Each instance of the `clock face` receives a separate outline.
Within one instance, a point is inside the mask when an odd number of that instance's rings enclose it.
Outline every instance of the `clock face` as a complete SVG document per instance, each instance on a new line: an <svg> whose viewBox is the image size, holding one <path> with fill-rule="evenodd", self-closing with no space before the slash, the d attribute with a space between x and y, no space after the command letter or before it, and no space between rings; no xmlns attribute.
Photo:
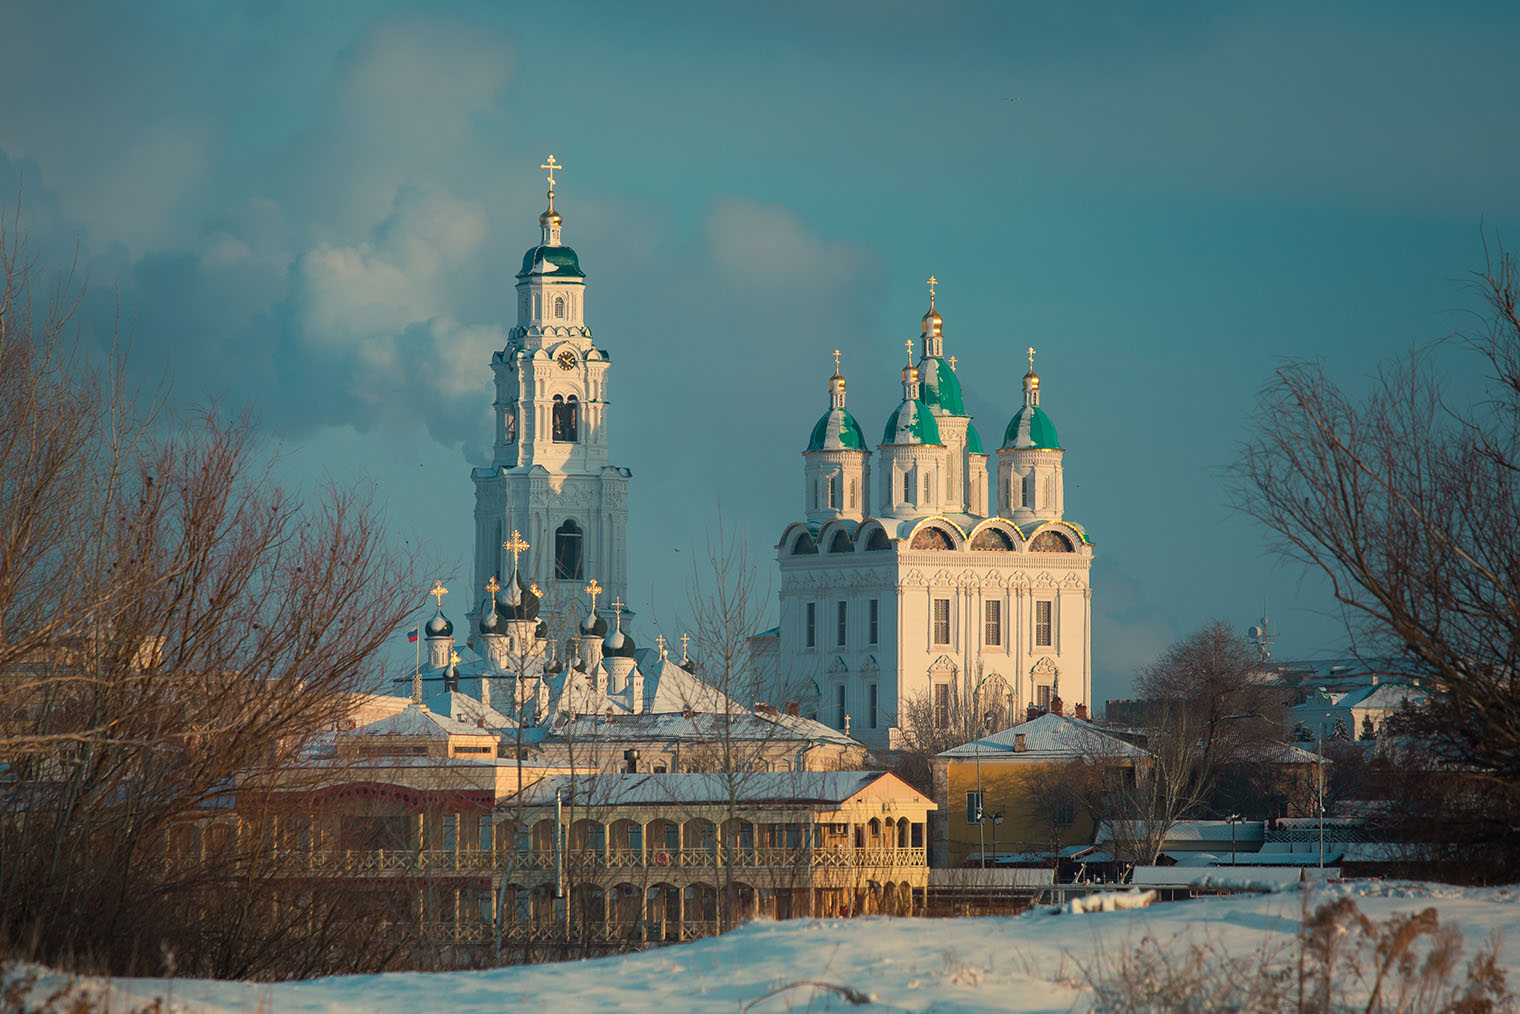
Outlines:
<svg viewBox="0 0 1520 1014"><path fill-rule="evenodd" d="M557 361L561 369L566 370L572 370L577 366L578 358L572 350L566 349L557 355Z"/></svg>

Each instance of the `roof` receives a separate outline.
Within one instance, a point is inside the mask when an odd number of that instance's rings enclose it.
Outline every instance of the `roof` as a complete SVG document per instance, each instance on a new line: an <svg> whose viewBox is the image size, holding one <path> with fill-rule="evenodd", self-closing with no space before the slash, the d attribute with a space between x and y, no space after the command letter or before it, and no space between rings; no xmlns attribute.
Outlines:
<svg viewBox="0 0 1520 1014"><path fill-rule="evenodd" d="M1016 412L1006 428L1003 448L1060 449L1055 427L1046 413L1036 405L1026 405Z"/></svg>
<svg viewBox="0 0 1520 1014"><path fill-rule="evenodd" d="M966 436L966 448L968 453L979 454L985 453L981 439L976 429L973 425L968 424Z"/></svg>
<svg viewBox="0 0 1520 1014"><path fill-rule="evenodd" d="M896 445L940 445L942 440L932 412L923 401L916 399L905 399L889 417L885 427L882 443Z"/></svg>
<svg viewBox="0 0 1520 1014"><path fill-rule="evenodd" d="M852 739L821 723L786 715L766 716L742 710L728 715L708 712L673 712L615 715L610 722L605 715L581 715L568 723L556 734L570 740L640 740L716 742L723 735L737 741L754 742L807 740L842 745L859 745Z"/></svg>
<svg viewBox="0 0 1520 1014"><path fill-rule="evenodd" d="M467 693L456 691L443 691L426 699L424 703L430 713L450 718L476 727L477 731L486 730L515 729L518 725L512 719Z"/></svg>
<svg viewBox="0 0 1520 1014"><path fill-rule="evenodd" d="M582 805L635 805L727 803L732 792L735 802L750 805L764 803L807 804L839 806L876 783L896 797L908 797L934 808L926 797L891 773L879 771L837 771L833 772L753 772L731 778L723 773L617 773L578 777L566 775L543 778L511 799L511 805L553 805L556 791L579 789Z"/></svg>
<svg viewBox="0 0 1520 1014"><path fill-rule="evenodd" d="M831 408L818 421L813 428L807 449L809 451L835 449L866 450L866 442L861 429L854 417L844 408Z"/></svg>
<svg viewBox="0 0 1520 1014"><path fill-rule="evenodd" d="M1101 731L1088 723L1063 716L1047 714L986 737L942 752L937 756L953 758L1009 759L1013 758L1035 762L1099 755L1106 757L1130 759L1148 756L1147 751ZM1016 752L1016 742L1022 735L1026 749Z"/></svg>
<svg viewBox="0 0 1520 1014"><path fill-rule="evenodd" d="M414 703L399 713L358 728L350 734L365 736L420 736L441 738L453 735L474 735L495 736L492 732L476 725L472 722L466 723L444 715L435 714L426 707Z"/></svg>
<svg viewBox="0 0 1520 1014"><path fill-rule="evenodd" d="M962 416L966 415L963 403L961 386L952 366L944 358L925 356L919 361L918 368L922 389L921 400L936 414Z"/></svg>
<svg viewBox="0 0 1520 1014"><path fill-rule="evenodd" d="M1261 821L1244 820L1233 823L1223 820L1179 820L1172 824L1164 836L1165 843L1202 842L1222 843L1227 847L1233 839L1238 846L1261 844L1265 839L1265 824ZM1102 821L1095 836L1095 843L1106 843L1114 840L1112 821ZM1130 838L1136 837L1135 828L1128 828ZM1120 821L1120 825L1127 825L1131 822Z"/></svg>
<svg viewBox="0 0 1520 1014"><path fill-rule="evenodd" d="M578 262L578 256L574 250L567 246L540 245L529 249L524 256L522 269L515 277L524 278L534 274L541 275L553 274L557 278L585 278Z"/></svg>

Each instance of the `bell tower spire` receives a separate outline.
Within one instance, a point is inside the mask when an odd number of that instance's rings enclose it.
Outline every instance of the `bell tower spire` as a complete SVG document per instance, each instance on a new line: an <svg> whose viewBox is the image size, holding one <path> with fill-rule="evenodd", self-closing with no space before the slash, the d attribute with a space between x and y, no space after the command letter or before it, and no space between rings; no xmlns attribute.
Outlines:
<svg viewBox="0 0 1520 1014"><path fill-rule="evenodd" d="M556 180L555 172L563 169L562 164L557 163L555 157L551 154L540 168L548 171L547 181L550 186L547 193L548 207L540 217L542 236L542 244L546 246L561 246L561 235L562 219L554 206Z"/></svg>

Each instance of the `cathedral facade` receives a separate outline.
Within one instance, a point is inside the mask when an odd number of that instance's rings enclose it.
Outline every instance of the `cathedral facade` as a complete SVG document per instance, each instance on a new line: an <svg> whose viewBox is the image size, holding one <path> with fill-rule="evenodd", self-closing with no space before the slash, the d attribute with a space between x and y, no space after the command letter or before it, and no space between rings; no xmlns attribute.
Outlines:
<svg viewBox="0 0 1520 1014"><path fill-rule="evenodd" d="M837 362L829 380L830 406L814 427L803 457L804 517L783 529L777 548L781 574L779 625L769 661L779 696L801 699L818 719L873 746L897 746L905 721L997 731L1034 713L1085 705L1090 698L1091 543L1082 527L1065 519L1061 448L1052 421L1040 406L1040 385L1030 348L1022 401L1009 422L992 463L965 408L954 357L944 358L943 320L935 308L931 281L931 306L922 321L922 353L915 366L911 340L902 379L902 401L889 418L873 455L860 426L845 406L845 382Z"/></svg>

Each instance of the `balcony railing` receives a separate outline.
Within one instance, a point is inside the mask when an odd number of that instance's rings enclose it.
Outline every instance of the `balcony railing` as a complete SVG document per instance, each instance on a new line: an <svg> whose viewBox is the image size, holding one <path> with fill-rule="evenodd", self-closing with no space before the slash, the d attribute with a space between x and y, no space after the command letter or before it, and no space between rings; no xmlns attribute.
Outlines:
<svg viewBox="0 0 1520 1014"><path fill-rule="evenodd" d="M731 866L740 869L891 869L927 867L925 847L864 849L796 848L713 848L663 849L568 849L563 857L566 870L576 872L635 870L715 870ZM553 850L348 850L282 850L269 857L286 876L307 872L319 875L361 875L444 873L503 874L526 870L553 871L558 864Z"/></svg>

